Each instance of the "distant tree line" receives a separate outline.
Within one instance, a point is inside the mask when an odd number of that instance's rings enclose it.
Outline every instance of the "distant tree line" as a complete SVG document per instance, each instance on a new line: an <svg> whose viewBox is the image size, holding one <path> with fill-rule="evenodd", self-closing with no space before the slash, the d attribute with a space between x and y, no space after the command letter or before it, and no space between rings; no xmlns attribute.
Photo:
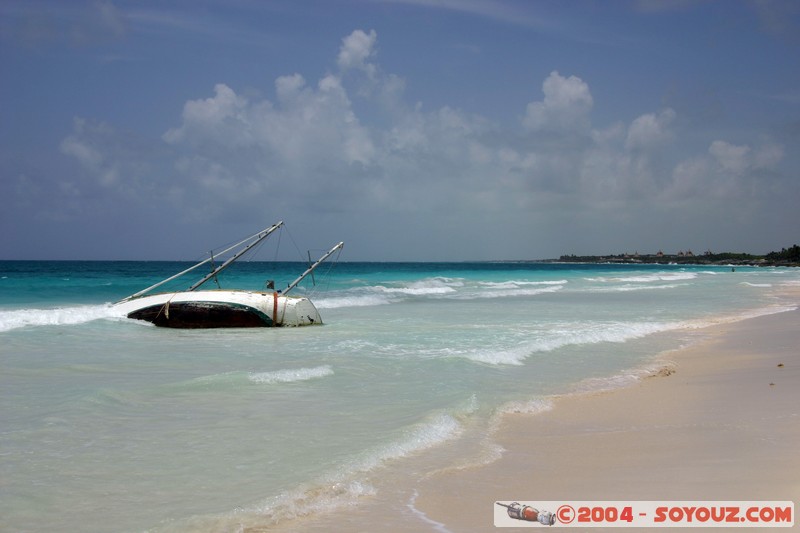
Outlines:
<svg viewBox="0 0 800 533"><path fill-rule="evenodd" d="M732 264L769 266L767 265L800 266L800 247L796 244L788 249L784 248L779 252L771 252L765 255L756 255L745 253L734 253L730 252L718 253L707 252L702 255L682 254L624 254L596 256L563 255L557 260L561 262L601 263L649 263L666 264L670 263L685 264Z"/></svg>
<svg viewBox="0 0 800 533"><path fill-rule="evenodd" d="M796 244L788 249L784 248L779 252L771 252L765 256L767 260L772 261L779 262L800 263L800 247Z"/></svg>

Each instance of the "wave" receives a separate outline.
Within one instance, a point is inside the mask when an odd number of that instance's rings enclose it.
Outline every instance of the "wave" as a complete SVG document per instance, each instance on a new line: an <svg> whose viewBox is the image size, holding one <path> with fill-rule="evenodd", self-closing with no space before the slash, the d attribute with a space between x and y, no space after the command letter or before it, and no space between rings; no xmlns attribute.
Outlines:
<svg viewBox="0 0 800 533"><path fill-rule="evenodd" d="M526 359L537 352L550 352L566 346L603 343L621 343L656 333L683 327L681 322L644 322L640 323L620 322L613 323L579 323L555 325L549 330L544 332L536 339L507 350L484 350L464 355L466 358L476 362L494 365L523 365Z"/></svg>
<svg viewBox="0 0 800 533"><path fill-rule="evenodd" d="M355 505L365 497L374 496L377 491L369 480L370 474L387 463L419 453L462 436L464 429L455 416L447 413L434 413L421 423L410 427L395 441L366 451L313 482L308 483L252 506L221 515L207 516L199 521L195 519L192 525L194 530L245 530L249 528L258 529L318 513L321 508L330 511Z"/></svg>
<svg viewBox="0 0 800 533"><path fill-rule="evenodd" d="M648 375L653 375L652 365L648 365L622 371L613 375L604 377L591 377L582 380L572 386L572 391L565 395L577 395L610 391L625 388L641 380Z"/></svg>
<svg viewBox="0 0 800 533"><path fill-rule="evenodd" d="M799 307L795 305L778 304L760 308L746 310L731 314L699 318L695 320L682 323L680 327L688 329L701 329L713 326L733 323L745 320L786 312L796 311Z"/></svg>
<svg viewBox="0 0 800 533"><path fill-rule="evenodd" d="M548 398L536 398L526 401L515 401L509 402L503 405L497 410L497 414L501 415L508 414L536 414L552 410L554 407L554 403L552 399Z"/></svg>
<svg viewBox="0 0 800 533"><path fill-rule="evenodd" d="M123 318L121 314L109 304L45 309L24 309L0 311L0 332L9 331L20 328L36 326L69 325L77 325L100 319Z"/></svg>
<svg viewBox="0 0 800 533"><path fill-rule="evenodd" d="M287 369L268 372L250 373L247 378L252 382L260 384L266 384L287 383L305 381L329 376L334 374L333 370L329 365L317 366L319 367L307 368Z"/></svg>
<svg viewBox="0 0 800 533"><path fill-rule="evenodd" d="M348 307L358 307L388 305L392 303L391 299L385 296L379 295L350 295L344 296L323 298L314 301L316 307L320 309L330 309Z"/></svg>
<svg viewBox="0 0 800 533"><path fill-rule="evenodd" d="M660 272L658 273L644 274L632 276L616 277L599 277L583 278L588 281L601 282L647 283L665 281L683 281L697 279L698 273L694 272Z"/></svg>
<svg viewBox="0 0 800 533"><path fill-rule="evenodd" d="M569 282L565 280L543 281L533 281L513 280L501 282L480 281L476 283L467 283L464 279L458 278L433 277L396 286L385 284L354 288L344 292L315 300L315 305L321 309L325 309L387 305L404 302L410 299L421 299L427 297L438 299L471 300L485 298L497 298L523 296L532 296L561 290Z"/></svg>
<svg viewBox="0 0 800 533"><path fill-rule="evenodd" d="M626 282L647 283L661 281L674 281L691 280L697 278L697 273L691 272L677 272L673 273L660 273L637 276L623 277L617 278L619 281Z"/></svg>
<svg viewBox="0 0 800 533"><path fill-rule="evenodd" d="M674 289L683 286L687 286L684 284L664 284L662 285L626 285L615 287L599 287L590 289L591 291L596 293L605 292L605 293L612 292L631 292L635 291L658 290Z"/></svg>
<svg viewBox="0 0 800 533"><path fill-rule="evenodd" d="M521 287L504 290L496 290L483 292L471 295L466 295L461 298L463 299L488 298L498 298L520 296L533 296L548 293L553 293L561 290L565 287L562 285L553 285L539 288L525 288Z"/></svg>
<svg viewBox="0 0 800 533"><path fill-rule="evenodd" d="M533 286L564 285L569 282L565 279L564 280L542 281L523 281L513 280L501 282L479 282L480 285L492 288L509 289L515 289L524 286Z"/></svg>
<svg viewBox="0 0 800 533"><path fill-rule="evenodd" d="M316 367L287 369L265 372L254 372L234 371L202 376L179 382L174 382L156 386L140 393L144 395L153 396L170 396L174 394L187 394L215 392L234 393L249 385L256 386L301 382L326 377L334 374L333 370L328 364ZM111 393L105 391L103 396L110 397ZM130 400L130 396L125 396L125 401Z"/></svg>
<svg viewBox="0 0 800 533"><path fill-rule="evenodd" d="M341 293L315 300L315 305L320 309L328 309L352 307L378 306L401 302L410 297L436 297L454 294L464 284L463 280L443 277L433 277L393 287L385 284L357 287Z"/></svg>
<svg viewBox="0 0 800 533"><path fill-rule="evenodd" d="M525 360L536 352L549 352L568 346L603 343L622 343L658 333L682 329L695 330L723 324L727 324L768 315L798 310L798 305L774 305L766 307L742 311L726 315L717 315L698 318L686 321L644 322L580 323L555 324L536 339L506 350L493 350L489 349L458 355L478 363L493 365L523 365Z"/></svg>
<svg viewBox="0 0 800 533"><path fill-rule="evenodd" d="M328 364L316 367L285 369L266 372L250 372L234 371L198 377L189 380L162 386L163 391L169 393L176 391L210 390L217 389L237 389L246 384L268 385L284 383L301 382L333 375L334 371Z"/></svg>
<svg viewBox="0 0 800 533"><path fill-rule="evenodd" d="M390 461L403 458L457 438L463 433L464 429L460 422L453 415L445 413L431 415L428 420L408 429L402 437L396 441L375 449L368 451L361 457L356 459L343 467L341 473L347 475L353 472L368 472Z"/></svg>
<svg viewBox="0 0 800 533"><path fill-rule="evenodd" d="M378 285L371 288L379 293L408 295L415 296L438 295L453 293L456 292L457 288L464 286L464 281L459 279L440 277L433 277L409 283L399 287L388 287L384 285Z"/></svg>

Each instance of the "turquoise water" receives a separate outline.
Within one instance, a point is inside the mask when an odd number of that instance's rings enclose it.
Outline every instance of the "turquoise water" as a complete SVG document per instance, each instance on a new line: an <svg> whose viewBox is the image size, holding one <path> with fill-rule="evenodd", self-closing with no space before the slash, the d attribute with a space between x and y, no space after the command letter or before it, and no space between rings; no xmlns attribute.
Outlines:
<svg viewBox="0 0 800 533"><path fill-rule="evenodd" d="M525 263L341 263L320 267L314 288L305 283L296 293L311 296L326 323L321 327L229 330L170 330L116 316L109 304L189 266L170 262L0 262L0 513L3 528L16 531L66 530L95 531L235 531L243 524L271 524L325 506L347 505L381 490L375 478L408 460L436 452L441 461L489 460L479 455L465 459L463 443L485 433L500 412L541 410L551 394L618 386L638 378L658 354L694 340L705 326L795 308L796 301L783 299L784 286L800 286L800 271L791 269L628 265L576 265ZM283 287L305 268L303 264L248 262L237 266L219 279L223 287L261 289L270 278Z"/></svg>

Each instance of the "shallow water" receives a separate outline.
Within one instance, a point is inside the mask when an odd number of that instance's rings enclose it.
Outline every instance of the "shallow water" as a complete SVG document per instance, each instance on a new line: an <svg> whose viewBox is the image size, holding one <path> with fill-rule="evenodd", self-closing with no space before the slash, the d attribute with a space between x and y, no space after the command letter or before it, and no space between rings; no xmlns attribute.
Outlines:
<svg viewBox="0 0 800 533"><path fill-rule="evenodd" d="M317 506L345 504L377 490L369 481L377 470L426 453L442 462L466 459L442 452L443 448L479 438L501 410L541 410L548 395L584 388L614 387L629 381L658 353L691 341L706 325L793 308L779 296L784 285L800 286L800 272L791 269L628 265L569 265L526 263L340 263L317 274L317 286L297 289L313 298L326 324L303 328L223 330L167 330L117 316L108 304L185 268L187 264L163 262L0 262L0 515L9 530L137 531L159 529L235 530L242 521L268 523L293 517ZM219 281L224 287L261 289L268 278L283 286L305 268L301 263L244 263Z"/></svg>

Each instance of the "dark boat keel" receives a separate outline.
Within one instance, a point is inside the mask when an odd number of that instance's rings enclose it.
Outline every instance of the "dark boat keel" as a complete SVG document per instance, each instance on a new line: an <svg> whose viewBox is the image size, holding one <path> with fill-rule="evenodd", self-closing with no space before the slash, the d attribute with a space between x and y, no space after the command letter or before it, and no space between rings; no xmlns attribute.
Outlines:
<svg viewBox="0 0 800 533"><path fill-rule="evenodd" d="M273 320L268 316L250 307L227 304L199 302L185 302L151 306L129 313L128 318L148 321L159 327L184 328L189 329L228 328L269 327L273 326Z"/></svg>

